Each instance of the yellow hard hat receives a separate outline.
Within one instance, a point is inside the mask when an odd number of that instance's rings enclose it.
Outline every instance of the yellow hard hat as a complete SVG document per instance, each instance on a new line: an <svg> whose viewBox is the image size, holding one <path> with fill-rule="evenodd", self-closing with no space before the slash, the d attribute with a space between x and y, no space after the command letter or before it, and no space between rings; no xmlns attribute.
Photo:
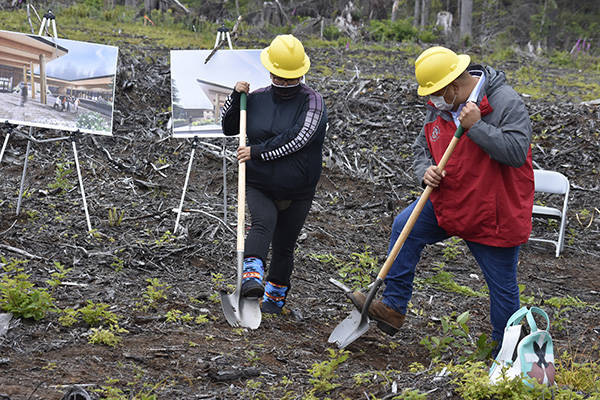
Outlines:
<svg viewBox="0 0 600 400"><path fill-rule="evenodd" d="M461 73L465 71L470 62L470 56L465 54L458 55L453 51L440 45L426 50L419 56L415 62L415 73L418 84L418 95L422 96L426 96L436 92L449 84L457 78Z"/></svg>
<svg viewBox="0 0 600 400"><path fill-rule="evenodd" d="M275 37L269 46L262 50L260 56L261 61L265 68L273 74L281 78L290 79L300 78L306 74L310 67L310 59L305 53L303 45L297 38L290 34L285 35L279 35Z"/></svg>

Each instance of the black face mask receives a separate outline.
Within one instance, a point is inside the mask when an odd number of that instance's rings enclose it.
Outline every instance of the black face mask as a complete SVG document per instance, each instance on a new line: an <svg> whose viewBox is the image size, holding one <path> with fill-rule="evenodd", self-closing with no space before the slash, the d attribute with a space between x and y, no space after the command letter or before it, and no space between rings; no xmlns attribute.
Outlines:
<svg viewBox="0 0 600 400"><path fill-rule="evenodd" d="M291 99L292 98L296 96L299 92L301 88L300 84L293 86L284 86L286 87L272 85L272 89L274 94L279 98L285 100Z"/></svg>

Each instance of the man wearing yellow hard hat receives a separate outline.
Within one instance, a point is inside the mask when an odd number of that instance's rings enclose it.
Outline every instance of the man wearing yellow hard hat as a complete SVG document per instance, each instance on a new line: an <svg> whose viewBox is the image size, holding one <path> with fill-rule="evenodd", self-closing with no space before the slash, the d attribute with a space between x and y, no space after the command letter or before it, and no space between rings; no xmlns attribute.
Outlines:
<svg viewBox="0 0 600 400"><path fill-rule="evenodd" d="M248 297L263 297L261 308L263 313L279 314L283 307L290 288L290 279L294 265L293 255L296 242L310 209L322 168L322 150L327 120L326 106L321 95L302 82L302 78L310 69L310 61L301 42L292 35L279 35L261 53L261 62L270 74L272 85L251 92L248 82L237 82L233 92L226 101L222 111L223 132L227 135L237 134L239 130L240 97L242 92L247 93L247 130L248 146L238 148L238 160L247 164L247 186L246 197L251 217L251 227L245 242L241 295ZM272 252L266 282L262 282L270 245Z"/></svg>
<svg viewBox="0 0 600 400"><path fill-rule="evenodd" d="M489 289L492 338L501 345L505 325L510 316L519 309L519 290L517 284L517 266L520 245L527 241L530 233L534 188L532 161L530 145L532 133L529 116L522 99L506 82L505 74L488 66L470 65L470 56L463 54L459 55L447 48L437 46L425 50L414 63L419 96L429 96L424 124L413 146L415 157L413 168L418 182L435 188L387 275L383 298L370 304L369 314L385 332L393 335L404 322L408 302L411 297L415 269L425 245L436 243L452 236L459 236L464 240L481 268ZM436 167L460 123L466 132L456 147L443 171ZM394 221L390 241L391 249L415 206L416 201L398 215ZM351 295L352 300L361 310L366 296L359 291Z"/></svg>

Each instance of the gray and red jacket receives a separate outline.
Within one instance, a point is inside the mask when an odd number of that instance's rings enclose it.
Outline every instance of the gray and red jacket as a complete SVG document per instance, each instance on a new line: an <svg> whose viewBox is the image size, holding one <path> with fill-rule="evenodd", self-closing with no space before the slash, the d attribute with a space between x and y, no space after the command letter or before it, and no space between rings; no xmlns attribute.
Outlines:
<svg viewBox="0 0 600 400"><path fill-rule="evenodd" d="M274 93L271 86L256 90L248 95L247 106L247 145L251 147L251 160L247 161L247 184L269 194L274 200L299 200L312 198L322 170L322 148L326 130L327 116L325 104L320 94L304 84L300 84L298 92L292 99L282 99ZM222 111L222 127L225 135L235 135L239 133L239 118L240 94L234 90L224 104Z"/></svg>
<svg viewBox="0 0 600 400"><path fill-rule="evenodd" d="M481 244L500 247L512 247L527 242L531 229L531 220L534 190L531 144L532 130L528 113L522 99L506 82L504 73L496 71L490 67L474 66L468 70L482 70L486 78L477 102L481 111L481 119L470 128L460 140L445 168L446 174L438 188L433 191L430 198L439 224L448 234ZM420 182L426 170L431 164L438 164L457 128L450 113L436 109L432 104L428 102L425 123L413 146L416 155L413 168Z"/></svg>

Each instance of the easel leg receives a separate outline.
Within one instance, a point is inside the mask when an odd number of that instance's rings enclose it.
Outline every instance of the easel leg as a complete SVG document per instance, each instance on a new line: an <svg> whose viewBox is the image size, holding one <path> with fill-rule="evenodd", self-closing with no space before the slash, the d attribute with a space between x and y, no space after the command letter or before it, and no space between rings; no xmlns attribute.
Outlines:
<svg viewBox="0 0 600 400"><path fill-rule="evenodd" d="M21 204L22 200L24 185L29 156L31 148L31 139L33 135L33 127L30 127L29 134L24 163L18 198L17 204L16 215L18 216L20 213Z"/></svg>
<svg viewBox="0 0 600 400"><path fill-rule="evenodd" d="M10 133L7 133L5 138L4 143L0 152L0 162L2 161L5 150L7 146L8 141L10 136Z"/></svg>
<svg viewBox="0 0 600 400"><path fill-rule="evenodd" d="M81 193L83 202L86 219L88 230L89 233L92 230L87 204L80 168L76 146L76 143L74 139L72 139L72 144L74 157L77 171L80 188Z"/></svg>
<svg viewBox="0 0 600 400"><path fill-rule="evenodd" d="M227 180L226 173L227 169L226 158L226 138L222 138L222 160L223 182L223 205L224 215L223 219L225 224L227 224Z"/></svg>
<svg viewBox="0 0 600 400"><path fill-rule="evenodd" d="M180 218L182 213L183 205L190 176L196 149L197 143L197 139L195 139L193 143L192 152L191 150L186 176L182 193L179 206L174 229L174 235L178 231Z"/></svg>

